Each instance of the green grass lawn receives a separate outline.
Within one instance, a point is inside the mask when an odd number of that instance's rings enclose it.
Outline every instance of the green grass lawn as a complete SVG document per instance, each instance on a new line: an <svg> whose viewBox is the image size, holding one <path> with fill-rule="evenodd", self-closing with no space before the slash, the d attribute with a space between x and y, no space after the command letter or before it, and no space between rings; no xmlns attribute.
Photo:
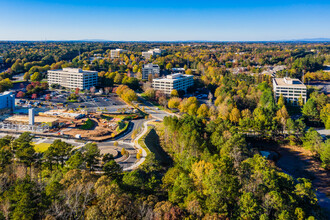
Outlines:
<svg viewBox="0 0 330 220"><path fill-rule="evenodd" d="M38 144L32 143L33 146L34 144L34 148L36 152L38 152L42 153L46 151L49 147L51 144L47 143L42 143Z"/></svg>
<svg viewBox="0 0 330 220"><path fill-rule="evenodd" d="M118 134L126 130L129 124L129 122L127 121L120 121L116 130L118 133Z"/></svg>
<svg viewBox="0 0 330 220"><path fill-rule="evenodd" d="M93 128L94 124L94 122L92 120L88 119L87 119L83 125L78 128L84 130L89 130Z"/></svg>

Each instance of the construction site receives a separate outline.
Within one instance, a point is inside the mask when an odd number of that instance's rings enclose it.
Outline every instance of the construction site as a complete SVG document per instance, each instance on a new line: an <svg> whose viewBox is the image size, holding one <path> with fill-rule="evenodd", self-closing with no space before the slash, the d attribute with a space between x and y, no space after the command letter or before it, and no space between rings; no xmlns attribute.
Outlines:
<svg viewBox="0 0 330 220"><path fill-rule="evenodd" d="M7 115L2 117L2 122L0 122L0 129L3 130L28 131L34 133L41 133L63 137L70 137L74 139L81 139L93 141L101 141L110 139L115 137L127 129L130 120L142 117L138 113L124 114L88 113L85 111L77 111L61 109L35 113L34 109L29 109L29 115Z"/></svg>

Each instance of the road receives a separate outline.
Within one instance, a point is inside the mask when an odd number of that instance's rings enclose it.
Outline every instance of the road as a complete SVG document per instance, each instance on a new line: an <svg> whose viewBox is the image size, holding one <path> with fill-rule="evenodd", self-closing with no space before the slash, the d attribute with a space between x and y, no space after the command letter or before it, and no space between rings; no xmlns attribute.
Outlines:
<svg viewBox="0 0 330 220"><path fill-rule="evenodd" d="M110 152L113 150L115 150L120 153L123 147L129 154L128 158L117 159L117 161L123 169L129 171L134 169L142 163L146 157L146 153L139 144L137 140L144 135L147 130L147 119L139 119L137 120L132 120L126 132L112 140L107 141L99 142L97 144L102 154ZM116 97L113 97L106 100L100 97L95 97L95 100L91 98L84 97L84 102L80 103L69 103L69 105L73 107L77 107L80 105L85 105L88 109L95 108L106 108L115 112L120 108L124 108L128 109L131 108ZM154 118L162 121L165 116L174 115L167 112L159 109L155 107L149 102L141 98L142 103L139 107L144 107L145 111L149 114ZM84 146L88 142L84 142L70 139L63 138L62 140L66 142L71 144L77 148ZM58 138L42 137L36 137L32 142L41 143L51 143ZM142 157L137 163L137 150L142 149ZM132 133L134 130L138 130L137 137L132 141ZM51 100L54 102L60 102L64 101L65 97ZM118 146L114 146L115 140L118 144ZM6 135L6 133L1 133L0 136Z"/></svg>
<svg viewBox="0 0 330 220"><path fill-rule="evenodd" d="M175 114L167 112L163 110L161 110L156 107L151 103L140 96L139 99L139 101L143 102L140 104L140 108L144 107L146 113L150 114L153 117L157 119L162 120L167 116L175 115Z"/></svg>

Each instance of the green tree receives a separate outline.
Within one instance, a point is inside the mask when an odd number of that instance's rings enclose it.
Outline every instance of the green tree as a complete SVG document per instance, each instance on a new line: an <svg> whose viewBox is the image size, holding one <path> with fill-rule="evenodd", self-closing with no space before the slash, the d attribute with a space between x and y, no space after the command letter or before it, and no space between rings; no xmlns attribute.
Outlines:
<svg viewBox="0 0 330 220"><path fill-rule="evenodd" d="M303 139L303 146L308 149L315 153L319 154L321 147L322 142L322 138L316 130L312 128L310 128L305 135L305 137Z"/></svg>
<svg viewBox="0 0 330 220"><path fill-rule="evenodd" d="M41 81L42 80L42 76L41 73L37 72L36 72L32 75L31 76L31 81Z"/></svg>
<svg viewBox="0 0 330 220"><path fill-rule="evenodd" d="M123 75L119 73L116 73L114 80L114 83L118 84L122 83L123 77Z"/></svg>
<svg viewBox="0 0 330 220"><path fill-rule="evenodd" d="M286 105L282 105L281 109L280 109L276 112L276 116L275 118L279 123L282 127L283 132L284 131L286 127L287 120L289 119L289 115L285 106Z"/></svg>
<svg viewBox="0 0 330 220"><path fill-rule="evenodd" d="M172 63L167 63L166 65L166 69L169 70L173 68Z"/></svg>
<svg viewBox="0 0 330 220"><path fill-rule="evenodd" d="M62 168L63 167L65 162L65 158L69 156L73 146L64 142L59 139L56 139L44 153L44 158L48 164L51 170L52 170L52 166L55 162L56 165L61 164Z"/></svg>
<svg viewBox="0 0 330 220"><path fill-rule="evenodd" d="M12 205L11 206L12 211L11 216L12 214L12 219L18 220L19 219L36 219L38 215L38 212L42 210L41 209L42 205L41 196L37 191L38 188L35 183L25 178L26 179L20 180L18 180L15 185L13 190L9 192L9 197Z"/></svg>
<svg viewBox="0 0 330 220"><path fill-rule="evenodd" d="M101 155L100 156L100 151L98 147L95 143L87 143L83 148L83 156L87 164L87 166L91 169L89 170L93 170L94 166L98 163L98 159L99 159Z"/></svg>
<svg viewBox="0 0 330 220"><path fill-rule="evenodd" d="M104 174L112 178L116 178L121 174L122 170L122 169L119 164L114 161L115 160L110 160L109 162L105 163L103 167L103 171L106 173Z"/></svg>
<svg viewBox="0 0 330 220"><path fill-rule="evenodd" d="M84 156L80 151L76 151L66 162L66 169L72 170L73 169L81 169L85 168L85 160Z"/></svg>
<svg viewBox="0 0 330 220"><path fill-rule="evenodd" d="M10 146L2 146L0 149L0 172L4 172L3 171L9 164L11 164L13 157L13 155L9 147Z"/></svg>
<svg viewBox="0 0 330 220"><path fill-rule="evenodd" d="M316 107L316 104L314 100L313 99L309 99L305 104L302 109L302 114L308 118L308 119L313 121L318 120L319 120L319 113Z"/></svg>
<svg viewBox="0 0 330 220"><path fill-rule="evenodd" d="M325 141L326 142L322 144L320 152L320 158L322 161L323 166L326 168L330 168L330 139L329 139Z"/></svg>
<svg viewBox="0 0 330 220"><path fill-rule="evenodd" d="M31 143L32 138L29 133L26 132L22 134L15 140L14 144L16 152L15 153L16 158L22 163L26 165L28 167L30 167L30 172L31 170L31 166L35 159L36 154L35 153L34 147Z"/></svg>
<svg viewBox="0 0 330 220"><path fill-rule="evenodd" d="M320 117L325 126L326 129L330 129L330 104L326 104L321 110L320 115Z"/></svg>
<svg viewBox="0 0 330 220"><path fill-rule="evenodd" d="M239 203L240 217L243 219L256 219L256 217L260 215L260 207L257 202L257 201L254 197L253 193L249 192L245 192L240 196Z"/></svg>

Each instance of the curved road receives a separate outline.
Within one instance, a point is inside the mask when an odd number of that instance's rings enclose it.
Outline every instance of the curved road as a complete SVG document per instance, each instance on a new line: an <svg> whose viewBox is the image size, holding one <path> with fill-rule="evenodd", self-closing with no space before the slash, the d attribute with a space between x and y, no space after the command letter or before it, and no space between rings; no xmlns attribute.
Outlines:
<svg viewBox="0 0 330 220"><path fill-rule="evenodd" d="M101 149L101 153L105 152L109 149L114 149L120 152L123 147L129 152L129 157L125 160L118 163L122 166L125 171L130 171L136 168L141 164L142 164L145 159L147 155L146 151L139 145L137 140L140 139L148 130L147 123L152 120L140 119L131 121L130 127L128 129L124 134L120 136L115 139L118 143L118 147L114 147L114 141L106 141L98 143L99 148ZM145 111L149 114L154 118L162 121L165 116L176 115L159 109L151 104L151 103L140 97L140 108L144 107ZM141 131L134 140L131 139L132 131L139 129ZM137 153L137 149L142 149L142 155L141 159L137 162L137 158L136 157ZM142 131L142 126L144 127Z"/></svg>
<svg viewBox="0 0 330 220"><path fill-rule="evenodd" d="M114 140L111 140L97 143L98 146L101 151L101 153L107 153L109 149L113 149L119 151L117 152L121 152L122 148L126 148L125 149L129 154L128 158L118 162L124 170L131 170L130 167L131 167L136 163L137 159L137 152L136 148L132 142L132 137L131 139L132 133L133 131L138 129L142 127L143 123L147 120L143 119L137 119L139 120L135 120L131 121L128 130L123 134L118 137ZM118 142L118 147L114 146L114 142Z"/></svg>

